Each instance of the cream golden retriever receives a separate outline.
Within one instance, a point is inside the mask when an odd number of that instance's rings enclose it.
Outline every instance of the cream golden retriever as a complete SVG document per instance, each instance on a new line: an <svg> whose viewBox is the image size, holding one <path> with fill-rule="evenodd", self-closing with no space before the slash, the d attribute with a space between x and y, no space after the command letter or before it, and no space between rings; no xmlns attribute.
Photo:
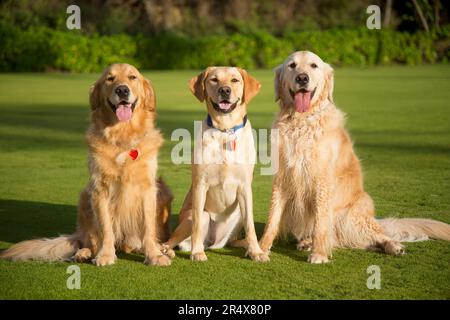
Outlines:
<svg viewBox="0 0 450 320"><path fill-rule="evenodd" d="M93 87L90 94L91 114L91 123L87 131L87 140L89 148L89 162L90 180L80 197L78 209L77 228L75 234L51 239L40 239L21 242L2 253L0 257L15 260L45 260L49 261L73 259L79 263L93 258L93 263L99 266L112 265L116 259L116 248L128 252L132 250L142 252L145 256L145 263L153 265L164 266L170 265L171 259L162 253L159 241L166 241L169 236L169 220L172 197L170 191L161 180L156 180L158 151L163 141L161 134L154 126L155 112L155 94L150 82L142 76L136 68L127 64L114 64L107 68Z"/></svg>
<svg viewBox="0 0 450 320"><path fill-rule="evenodd" d="M262 262L268 261L268 256L260 248L256 236L253 218L252 191L251 186L256 155L250 121L247 118L247 105L260 89L260 84L244 70L232 67L210 67L189 81L189 87L197 99L206 104L208 115L202 126L202 134L197 137L194 152L194 162L192 166L192 185L186 197L180 213L180 224L164 247L169 250L178 245L183 250L191 250L191 259L195 261L207 261L204 248L221 248L226 245L239 246L248 243L247 252L251 259ZM246 234L246 241L236 240L243 228Z"/></svg>
<svg viewBox="0 0 450 320"><path fill-rule="evenodd" d="M374 215L374 205L370 196L364 191L362 174L359 161L353 149L352 142L344 126L344 115L333 103L333 69L316 55L305 50L291 54L283 64L276 68L275 83L275 93L281 109L274 123L274 128L279 130L279 171L274 175L269 217L260 245L265 252L269 251L276 236L292 233L298 241L298 249L311 250L308 261L312 263L327 263L334 247L364 248L379 247L389 254L400 255L405 252L401 241L416 241L430 238L450 240L450 225L441 222L424 219L389 219L375 220Z"/></svg>

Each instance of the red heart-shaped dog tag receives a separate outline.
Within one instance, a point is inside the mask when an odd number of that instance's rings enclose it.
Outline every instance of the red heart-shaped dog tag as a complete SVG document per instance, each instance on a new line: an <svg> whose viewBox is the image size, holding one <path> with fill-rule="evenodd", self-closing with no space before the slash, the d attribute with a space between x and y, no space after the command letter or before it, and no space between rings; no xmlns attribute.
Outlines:
<svg viewBox="0 0 450 320"><path fill-rule="evenodd" d="M230 147L232 151L235 151L236 149L236 140L231 140L230 143Z"/></svg>
<svg viewBox="0 0 450 320"><path fill-rule="evenodd" d="M135 160L138 157L139 153L137 149L132 149L131 151L130 149L129 156L133 159L131 160Z"/></svg>

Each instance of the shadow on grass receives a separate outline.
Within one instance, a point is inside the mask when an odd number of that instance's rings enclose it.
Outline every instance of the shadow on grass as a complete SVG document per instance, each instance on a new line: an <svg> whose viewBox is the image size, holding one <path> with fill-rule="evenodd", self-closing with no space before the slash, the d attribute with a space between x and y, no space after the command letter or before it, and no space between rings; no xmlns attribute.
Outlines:
<svg viewBox="0 0 450 320"><path fill-rule="evenodd" d="M14 243L25 240L47 237L55 237L61 234L70 234L74 232L76 227L76 216L77 208L73 205L55 204L40 202L25 201L0 199L0 241ZM172 229L176 226L178 219L178 215L171 214L171 223Z"/></svg>
<svg viewBox="0 0 450 320"><path fill-rule="evenodd" d="M10 150L27 150L69 147L73 148L80 147L85 144L84 134L89 124L89 111L88 106L83 106L74 104L64 105L60 107L51 104L45 105L22 104L19 106L15 105L11 106L7 106L3 108L3 115L0 120L0 126L17 128L18 130L2 133L2 137L0 141L1 147ZM166 140L169 141L172 132L176 129L183 128L189 130L193 135L194 125L194 121L203 121L206 115L206 111L199 107L198 111L186 110L168 110L158 109L157 127L161 129ZM256 119L267 118L265 122L270 123L272 115L257 113L252 115ZM35 133L40 130L47 130L54 131L54 134L48 133L41 135ZM73 134L69 135L61 136L61 133Z"/></svg>
<svg viewBox="0 0 450 320"><path fill-rule="evenodd" d="M275 242L270 252L285 256L295 261L300 262L306 262L309 252L301 252L296 249L296 242L291 239ZM208 256L208 252L212 252L218 255L225 256L235 257L241 259L250 259L246 254L246 248L233 248L228 246L221 249L216 249L206 250L206 253ZM259 240L264 232L265 223L255 222L255 227L257 234ZM189 260L190 258L190 252L183 252L175 250L177 257ZM241 235L241 239L244 237Z"/></svg>
<svg viewBox="0 0 450 320"><path fill-rule="evenodd" d="M23 104L15 105L3 106L3 115L0 119L0 125L22 129L20 131L4 132L0 141L1 147L10 150L56 149L62 147L81 148L85 143L83 136L89 124L89 105L67 104L59 107L51 104ZM448 130L437 131L423 130L401 130L367 131L354 128L351 132L357 143L357 148L372 149L389 152L410 152L422 154L446 154L450 152L450 148L445 145L423 143L395 142L391 137L414 136L419 137L433 135L448 135ZM157 125L162 131L165 138L169 143L171 134L175 129L184 128L193 133L194 126L193 121L202 121L206 115L205 107L199 105L197 110L169 110L162 108L158 108ZM254 128L269 128L273 117L273 113L267 113L250 110L249 115ZM48 134L42 135L36 134L36 130L55 130L55 135ZM75 135L59 136L62 132ZM382 139L380 143L372 141L374 139Z"/></svg>
<svg viewBox="0 0 450 320"><path fill-rule="evenodd" d="M142 254L134 253L128 253L118 252L117 254L116 252L118 259L119 259L131 261L143 263L144 261L144 257Z"/></svg>
<svg viewBox="0 0 450 320"><path fill-rule="evenodd" d="M70 234L75 231L76 223L76 206L68 205L26 201L10 200L0 200L0 241L12 243L38 238L51 237L55 237L61 234ZM306 262L309 252L300 252L296 249L295 242L291 239L286 241L279 241L275 243L271 249L272 253L280 254L298 262ZM207 252L213 252L219 255L228 256L244 259L250 259L244 255L246 251L244 248L234 248L226 247L222 249L207 250ZM118 258L132 261L143 262L144 258L142 254L134 253L118 253ZM263 232L265 224L256 221L255 226L259 240ZM177 258L188 260L190 259L190 252L181 252L176 250ZM178 215L171 214L171 228L173 231L178 222ZM375 252L383 254L380 250Z"/></svg>
<svg viewBox="0 0 450 320"><path fill-rule="evenodd" d="M38 202L11 200L6 200L2 199L0 202L0 241L4 242L15 243L26 240L41 238L47 238L56 237L62 234L72 234L76 228L76 206L71 205L55 204ZM143 255L132 253L123 253L119 252L117 256L121 259L140 262L144 261ZM179 217L172 215L171 224L174 226Z"/></svg>
<svg viewBox="0 0 450 320"><path fill-rule="evenodd" d="M357 144L356 148L360 149L374 150L382 152L389 152L394 153L399 155L403 155L408 154L409 156L412 154L430 155L431 154L438 155L436 154L444 155L448 155L450 152L450 148L443 145L435 145L417 144L395 143L371 143L363 142Z"/></svg>
<svg viewBox="0 0 450 320"><path fill-rule="evenodd" d="M0 126L4 125L18 127L26 127L40 129L50 129L72 133L83 133L87 127L89 119L89 107L76 104L69 104L58 107L50 104L46 105L20 104L22 105L15 105L2 107L4 114L0 120Z"/></svg>
<svg viewBox="0 0 450 320"><path fill-rule="evenodd" d="M54 237L63 234L70 234L74 232L76 223L76 207L72 205L54 204L38 202L11 200L2 200L0 202L0 241L15 243L21 241L35 238L50 237Z"/></svg>
<svg viewBox="0 0 450 320"><path fill-rule="evenodd" d="M12 243L16 243L25 240L47 237L55 237L61 234L70 234L74 232L76 227L76 206L38 202L11 200L0 200L0 241ZM295 249L295 245L284 242L279 242L272 248L272 252L287 256L297 261L306 261L306 258ZM210 251L220 255L231 256L243 259L249 259L245 255L245 249L241 248L228 248ZM143 255L132 253L128 254L124 253L118 253L120 259L143 262ZM259 238L261 237L265 224L256 222L255 227ZM181 252L176 250L177 258L190 259L190 252ZM175 228L178 221L178 215L172 214L171 221L172 231Z"/></svg>
<svg viewBox="0 0 450 320"><path fill-rule="evenodd" d="M2 109L4 115L0 119L0 126L8 126L35 129L48 129L63 132L84 134L89 124L89 107L73 104L66 105L59 107L50 104L37 106L30 104L23 104L19 106L15 105L9 107L5 105ZM201 110L196 111L186 110L181 111L177 110L158 110L157 126L168 132L178 128L185 128L193 132L193 121L203 121L207 113Z"/></svg>
<svg viewBox="0 0 450 320"><path fill-rule="evenodd" d="M289 243L282 243L275 243L271 250L271 253L282 255L291 259L297 262L307 262L307 258L310 252L299 252L293 244ZM223 249L213 250L210 251L217 253L219 255L235 257L237 258L250 260L250 258L245 255L247 249L241 248L233 248L227 247ZM189 256L186 258L189 259ZM177 254L178 257L178 251Z"/></svg>

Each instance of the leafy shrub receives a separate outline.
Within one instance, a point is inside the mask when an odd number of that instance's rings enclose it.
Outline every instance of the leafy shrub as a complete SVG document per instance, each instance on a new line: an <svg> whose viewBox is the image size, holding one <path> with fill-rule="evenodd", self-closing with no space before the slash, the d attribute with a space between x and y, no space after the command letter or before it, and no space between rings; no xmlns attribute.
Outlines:
<svg viewBox="0 0 450 320"><path fill-rule="evenodd" d="M0 23L0 41L3 47L0 51L0 71L42 71L47 69L55 59L52 53L49 49L48 40L51 36L51 31L45 28L33 29L29 29L25 31L21 31L17 29L4 24Z"/></svg>
<svg viewBox="0 0 450 320"><path fill-rule="evenodd" d="M137 46L135 41L131 37L124 35L115 35L107 37L94 35L95 36L87 37L77 33L71 33L58 31L53 33L50 43L51 50L55 52L54 68L67 71L82 72L90 72L99 71L109 64L120 62L125 62L133 64L140 68L139 62L135 59Z"/></svg>
<svg viewBox="0 0 450 320"><path fill-rule="evenodd" d="M450 25L427 34L421 32L412 34L386 30L350 29L334 29L323 31L286 32L282 37L276 37L267 32L251 30L229 35L219 35L195 37L173 34L165 34L152 37L121 35L102 36L98 35L86 35L76 31L59 31L41 27L35 27L23 30L5 22L0 22L0 42L3 47L0 51L0 71L34 71L57 70L76 72L95 72L114 62L126 62L145 69L200 69L210 65L230 65L248 68L273 68L284 60L289 53L298 50L309 50L315 52L332 65L349 65L360 66L398 63L412 65L423 63L447 62L450 58L449 50L450 44Z"/></svg>

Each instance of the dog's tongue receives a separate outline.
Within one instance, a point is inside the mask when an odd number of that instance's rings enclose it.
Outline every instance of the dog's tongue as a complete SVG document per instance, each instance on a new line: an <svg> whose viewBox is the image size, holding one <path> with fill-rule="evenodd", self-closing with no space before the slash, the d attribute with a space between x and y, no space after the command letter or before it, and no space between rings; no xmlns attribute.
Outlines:
<svg viewBox="0 0 450 320"><path fill-rule="evenodd" d="M219 105L220 109L224 110L228 110L230 108L232 104L228 102L220 102Z"/></svg>
<svg viewBox="0 0 450 320"><path fill-rule="evenodd" d="M308 111L310 107L311 93L312 92L299 92L295 94L295 107L297 112L302 112L300 113L306 112Z"/></svg>
<svg viewBox="0 0 450 320"><path fill-rule="evenodd" d="M132 113L131 104L120 104L116 109L116 115L120 122L121 121L127 121L131 119L132 115Z"/></svg>

